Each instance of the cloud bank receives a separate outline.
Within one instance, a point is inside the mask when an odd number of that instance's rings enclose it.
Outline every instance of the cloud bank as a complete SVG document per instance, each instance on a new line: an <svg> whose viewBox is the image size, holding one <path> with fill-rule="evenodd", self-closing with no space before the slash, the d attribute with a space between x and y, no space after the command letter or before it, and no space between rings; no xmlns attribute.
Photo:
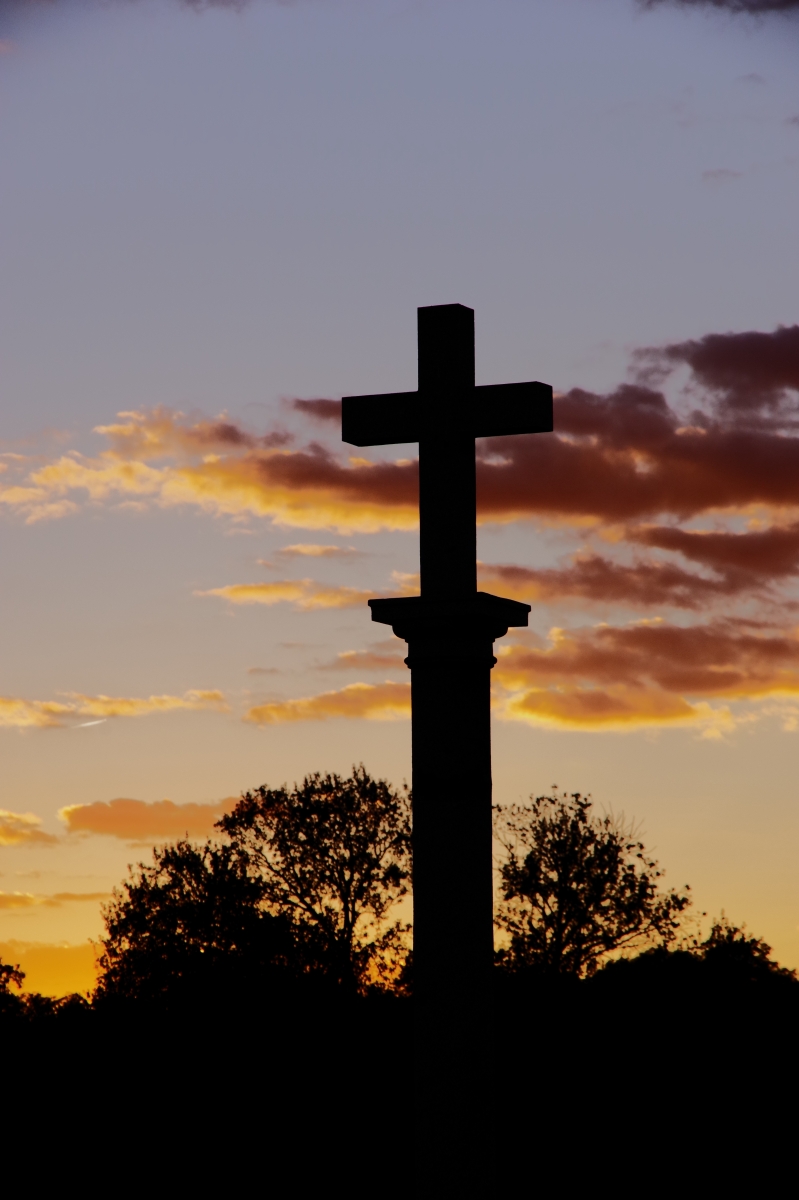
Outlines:
<svg viewBox="0 0 799 1200"><path fill-rule="evenodd" d="M104 695L91 696L78 693L68 693L65 701L34 701L13 697L0 697L0 727L21 729L34 728L53 728L76 725L76 717L87 716L101 720L119 717L137 717L177 710L196 710L211 709L227 712L228 706L222 692L214 690L189 690L183 696L165 695L152 695L148 697L115 697Z"/></svg>
<svg viewBox="0 0 799 1200"><path fill-rule="evenodd" d="M83 893L65 892L43 895L17 891L9 893L0 890L0 911L8 911L41 907L62 907L65 903L82 902L98 903L109 899L112 893L107 892L99 892Z"/></svg>
<svg viewBox="0 0 799 1200"><path fill-rule="evenodd" d="M757 506L770 513L799 508L799 450L797 394L799 383L799 325L764 333L724 334L639 352L636 359L637 380L602 395L575 388L556 399L555 434L488 439L478 445L478 514L482 521L551 520L579 525L604 523L681 522L707 514L743 513ZM348 458L335 436L331 448L315 442L301 448L275 444L276 435L256 436L225 419L191 420L178 413L156 410L122 414L118 423L97 428L108 447L92 459L73 452L41 465L6 456L0 505L31 520L68 515L83 504L191 505L217 515L263 517L278 525L360 532L414 527L418 488L416 461ZM656 382L682 367L690 372L690 388L707 402L687 412L676 411Z"/></svg>
<svg viewBox="0 0 799 1200"><path fill-rule="evenodd" d="M18 814L8 810L0 809L0 846L33 845L52 845L57 843L59 839L55 836L46 832L41 829L42 822L39 817L31 813Z"/></svg>
<svg viewBox="0 0 799 1200"><path fill-rule="evenodd" d="M244 719L256 725L267 725L341 718L352 719L388 720L410 717L411 708L410 683L387 682L376 685L358 682L337 691L329 691L318 695L268 703L251 708Z"/></svg>
<svg viewBox="0 0 799 1200"><path fill-rule="evenodd" d="M167 799L151 803L133 799L118 798L107 802L100 801L89 804L70 805L61 809L58 815L65 823L68 833L105 835L125 840L139 840L153 838L204 837L212 835L215 822L234 807L238 796L207 804L194 803L176 804Z"/></svg>
<svg viewBox="0 0 799 1200"><path fill-rule="evenodd" d="M498 712L505 717L589 728L733 721L730 706L796 695L795 583L799 574L799 325L772 330L725 333L640 350L633 357L631 380L604 394L574 388L556 398L555 434L486 439L477 446L478 517L486 523L528 522L570 541L572 549L553 565L481 563L480 587L533 602L611 609L614 620L554 631L549 640L519 639L503 649L495 672ZM91 458L72 453L44 463L5 456L0 505L30 521L93 505L187 506L239 521L259 517L277 525L364 532L410 528L416 523L417 465L415 461L349 457L337 439L337 408L333 401L296 401L294 406L326 430L329 443L298 445L281 432L254 434L226 418L193 418L163 409L121 414L117 423L99 428L105 448ZM376 719L408 715L407 683L357 684L338 690L254 706L244 719L258 725L341 717ZM0 699L0 723L20 726L59 724L76 715L135 715L172 707L224 707L219 692L140 700L71 696L54 702ZM300 609L361 607L374 592L306 579L227 584L204 593L238 604L291 604ZM382 670L398 665L399 650L346 652L324 668ZM299 541L277 552L284 560L336 558L342 547ZM624 623L623 610L651 612L652 620ZM399 595L418 587L415 577L395 577Z"/></svg>
<svg viewBox="0 0 799 1200"><path fill-rule="evenodd" d="M737 15L743 14L757 16L780 14L789 14L799 11L799 0L637 0L641 8L650 9L665 5L684 8L711 8ZM213 0L218 4L220 0Z"/></svg>
<svg viewBox="0 0 799 1200"><path fill-rule="evenodd" d="M310 611L320 609L365 608L368 598L375 596L375 591L327 585L308 579L296 580L281 580L272 582L229 585L195 593L200 596L211 596L223 598L236 605L250 605L257 604L269 606L285 602L291 603L297 611Z"/></svg>

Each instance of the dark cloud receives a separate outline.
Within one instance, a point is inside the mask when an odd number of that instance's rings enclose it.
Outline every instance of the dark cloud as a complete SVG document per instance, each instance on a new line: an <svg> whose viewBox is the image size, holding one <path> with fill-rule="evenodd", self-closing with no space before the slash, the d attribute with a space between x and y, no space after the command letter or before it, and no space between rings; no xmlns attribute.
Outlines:
<svg viewBox="0 0 799 1200"><path fill-rule="evenodd" d="M480 585L521 600L550 602L571 598L592 603L617 604L632 608L667 606L696 611L714 602L757 593L761 599L773 598L772 585L799 573L799 522L785 527L776 527L744 533L687 531L675 526L632 527L624 531L624 542L675 553L714 573L709 576L699 575L667 560L637 559L630 565L593 552L581 552L565 567L536 569L513 564L479 564Z"/></svg>
<svg viewBox="0 0 799 1200"><path fill-rule="evenodd" d="M650 9L667 4L674 7L689 8L711 8L734 14L762 15L779 13L786 14L799 11L799 0L638 0L639 6L645 9Z"/></svg>
<svg viewBox="0 0 799 1200"><path fill-rule="evenodd" d="M700 339L642 350L634 357L640 380L602 396L576 388L555 401L555 437L537 436L492 439L483 444L478 470L478 508L484 516L506 519L511 515L593 516L602 520L627 523L660 513L684 520L714 509L754 506L781 507L799 504L799 438L791 435L799 425L799 325L766 332L712 334ZM710 405L683 418L669 405L663 393L653 386L681 364L690 367L692 386Z"/></svg>
<svg viewBox="0 0 799 1200"><path fill-rule="evenodd" d="M291 407L296 411L315 420L323 422L337 422L340 426L341 418L341 399L295 399L291 401Z"/></svg>
<svg viewBox="0 0 799 1200"><path fill-rule="evenodd" d="M688 364L696 383L712 394L727 419L739 419L746 414L777 413L784 416L796 414L799 389L799 325L777 327L773 332L750 331L708 335L703 338L640 351L634 358L645 370L667 370L681 364Z"/></svg>
<svg viewBox="0 0 799 1200"><path fill-rule="evenodd" d="M416 504L418 499L418 466L416 462L404 464L382 461L363 467L351 467L343 464L327 449L318 445L312 445L302 451L255 460L253 464L256 473L261 475L265 483L281 485L288 488L305 488L333 493L347 501L367 501L390 505Z"/></svg>
<svg viewBox="0 0 799 1200"><path fill-rule="evenodd" d="M500 660L498 670L506 677L514 672L525 674L528 684L579 682L583 684L616 685L621 683L643 689L654 686L666 692L684 696L744 698L778 691L795 692L799 689L799 639L782 629L757 626L745 621L720 620L702 625L682 626L656 621L618 627L606 625L560 632L553 645L514 646Z"/></svg>
<svg viewBox="0 0 799 1200"><path fill-rule="evenodd" d="M668 606L695 611L721 597L728 597L737 590L751 590L751 579L741 580L739 586L727 578L704 578L672 563L649 560L623 564L594 553L577 555L571 564L563 568L533 569L507 564L481 567L481 585L522 600L551 602L571 598L592 603L615 604L636 609L653 606Z"/></svg>
<svg viewBox="0 0 799 1200"><path fill-rule="evenodd" d="M575 389L555 403L555 436L527 436L492 439L483 445L478 466L478 509L484 518L501 520L532 515L568 518L593 517L605 522L628 522L666 514L683 520L714 509L756 505L781 506L799 504L799 438L783 436L783 430L741 428L734 422L697 415L695 425L685 426L660 393L639 386L625 385L605 397Z"/></svg>
<svg viewBox="0 0 799 1200"><path fill-rule="evenodd" d="M628 539L660 549L678 552L684 557L717 571L723 575L730 591L751 586L753 579L771 580L790 576L799 572L799 524L795 523L785 527L777 527L740 534L723 531L711 532L686 531L675 527L657 527L628 531Z"/></svg>
<svg viewBox="0 0 799 1200"><path fill-rule="evenodd" d="M191 431L198 447L226 449L235 448L252 448L259 447L267 449L280 448L290 444L293 439L292 435L283 431L273 431L261 436L251 434L232 422L225 420L207 422L201 421L194 424Z"/></svg>

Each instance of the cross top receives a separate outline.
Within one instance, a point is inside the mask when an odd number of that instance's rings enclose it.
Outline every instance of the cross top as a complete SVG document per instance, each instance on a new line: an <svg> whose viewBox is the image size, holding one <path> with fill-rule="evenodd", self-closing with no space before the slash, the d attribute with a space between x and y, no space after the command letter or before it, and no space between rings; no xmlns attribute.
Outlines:
<svg viewBox="0 0 799 1200"><path fill-rule="evenodd" d="M417 310L418 346L418 391L378 395L344 397L342 409L342 441L358 446L419 442L428 437L450 438L461 433L473 438L552 431L552 387L539 382L475 386L474 311L461 304L421 307Z"/></svg>
<svg viewBox="0 0 799 1200"><path fill-rule="evenodd" d="M474 310L455 304L418 308L418 391L342 398L342 438L346 443L363 446L419 442L420 567L422 596L435 600L476 594L476 511L474 438L548 432L553 428L552 387L539 382L475 386Z"/></svg>

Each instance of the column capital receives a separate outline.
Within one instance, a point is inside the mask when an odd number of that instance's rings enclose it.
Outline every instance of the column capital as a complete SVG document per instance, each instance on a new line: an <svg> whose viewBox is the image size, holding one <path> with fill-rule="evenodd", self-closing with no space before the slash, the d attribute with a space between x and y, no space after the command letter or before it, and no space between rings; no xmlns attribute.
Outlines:
<svg viewBox="0 0 799 1200"><path fill-rule="evenodd" d="M504 636L510 627L527 627L531 605L483 592L477 592L466 596L451 595L430 599L419 596L368 600L374 622L391 625L396 636L406 641L440 638L445 629L449 633L471 639L490 640Z"/></svg>

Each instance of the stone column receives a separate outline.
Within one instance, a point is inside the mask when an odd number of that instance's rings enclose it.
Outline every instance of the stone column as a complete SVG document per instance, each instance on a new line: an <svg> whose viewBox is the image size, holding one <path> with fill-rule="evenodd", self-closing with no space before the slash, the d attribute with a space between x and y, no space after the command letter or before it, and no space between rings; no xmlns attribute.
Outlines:
<svg viewBox="0 0 799 1200"><path fill-rule="evenodd" d="M526 625L529 606L481 592L464 600L436 601L420 597L369 601L374 620L392 625L395 634L408 642L412 685L413 841L415 1064L417 1087L417 1150L442 1187L486 1169L490 1087L490 992L493 955L492 804L490 707L490 672L495 662L492 643L512 625Z"/></svg>

